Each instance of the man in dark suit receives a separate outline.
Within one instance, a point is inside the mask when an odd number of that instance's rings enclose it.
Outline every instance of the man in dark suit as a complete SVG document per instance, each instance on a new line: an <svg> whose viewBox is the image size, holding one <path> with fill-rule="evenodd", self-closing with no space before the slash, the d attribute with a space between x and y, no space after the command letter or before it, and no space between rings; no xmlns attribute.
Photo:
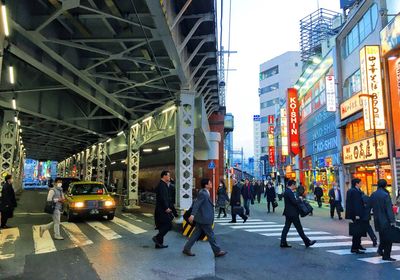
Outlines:
<svg viewBox="0 0 400 280"><path fill-rule="evenodd" d="M362 190L361 192L362 181L358 178L354 178L352 181L352 187L347 191L346 200L346 209L345 218L356 222L356 220L365 221L366 223L367 219L365 216L366 211L362 198ZM361 245L361 236L357 235L353 235L352 239L352 243L351 252L358 254L363 254L365 249Z"/></svg>
<svg viewBox="0 0 400 280"><path fill-rule="evenodd" d="M323 195L323 190L319 184L315 187L314 192L314 194L316 198L318 205L319 209L320 208L322 207L322 203L321 199Z"/></svg>
<svg viewBox="0 0 400 280"><path fill-rule="evenodd" d="M156 199L155 216L154 214L156 227L160 232L155 236L152 239L155 244L155 248L160 249L169 247L168 245L164 245L164 237L172 227L173 213L173 205L169 197L169 189L168 185L170 181L170 175L169 171L162 171L161 175L161 179L156 189Z"/></svg>
<svg viewBox="0 0 400 280"><path fill-rule="evenodd" d="M244 202L244 207L246 211L245 215L250 215L250 204L251 202L254 203L254 199L253 192L254 194L253 186L250 182L248 178L246 178L245 181L244 185L242 187L241 191Z"/></svg>
<svg viewBox="0 0 400 280"><path fill-rule="evenodd" d="M273 204L273 203L276 199L276 194L275 189L271 182L268 182L267 185L267 187L265 191L264 197L266 197L267 201L267 205L268 213L270 213L270 206L272 203L273 212L275 212L275 208Z"/></svg>
<svg viewBox="0 0 400 280"><path fill-rule="evenodd" d="M6 175L4 184L0 187L0 205L1 219L1 223L0 228L6 229L10 227L7 224L8 219L13 217L14 208L16 208L17 204L14 190L12 185L13 181L13 179L11 175Z"/></svg>
<svg viewBox="0 0 400 280"><path fill-rule="evenodd" d="M231 207L231 211L232 219L229 223L236 223L236 215L238 215L243 219L243 223L245 223L248 218L246 215L244 215L243 211L240 211L238 214L236 210L235 212L235 207L238 208L241 206L241 190L239 185L236 179L233 179L233 185L230 202Z"/></svg>
<svg viewBox="0 0 400 280"><path fill-rule="evenodd" d="M336 182L332 182L332 189L329 191L328 196L329 194L330 211L330 215L333 220L334 216L334 212L336 208L336 210L339 220L342 220L341 214L342 210L342 205L341 207L342 199L342 198L340 190L338 187Z"/></svg>
<svg viewBox="0 0 400 280"><path fill-rule="evenodd" d="M386 189L387 183L383 178L378 181L378 189L371 196L369 201L368 210L371 208L373 209L375 230L379 232L380 239L380 243L379 247L378 252L382 257L383 260L390 261L396 261L396 259L391 258L392 243L387 235L387 233L391 225L395 225L395 218L394 214L392 210L392 205L389 193Z"/></svg>
<svg viewBox="0 0 400 280"><path fill-rule="evenodd" d="M290 248L291 246L287 243L286 238L292 223L293 223L298 233L303 240L306 247L307 248L315 244L316 242L315 240L311 241L305 234L302 227L300 220L300 214L297 199L303 199L301 198L296 198L295 194L296 184L295 180L288 180L288 186L284 193L284 203L285 205L283 214L286 218L285 223L281 236L281 242L280 247L285 248Z"/></svg>
<svg viewBox="0 0 400 280"><path fill-rule="evenodd" d="M194 244L199 238L203 232L207 237L213 251L215 257L220 257L225 255L228 253L226 251L222 251L216 242L214 233L212 227L214 220L214 206L211 200L210 195L210 191L212 188L212 182L208 179L201 179L201 190L199 191L197 199L195 200L193 204L191 216L189 218L190 223L196 222L194 231L185 245L183 250L183 254L190 256L195 256L195 254L191 252L191 248Z"/></svg>

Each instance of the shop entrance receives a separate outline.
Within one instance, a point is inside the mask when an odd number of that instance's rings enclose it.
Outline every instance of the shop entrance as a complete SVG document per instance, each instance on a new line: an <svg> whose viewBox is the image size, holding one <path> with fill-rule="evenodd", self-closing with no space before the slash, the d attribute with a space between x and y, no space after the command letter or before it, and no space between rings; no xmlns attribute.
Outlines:
<svg viewBox="0 0 400 280"><path fill-rule="evenodd" d="M375 166L374 164L365 164L354 168L353 178L357 178L361 179L362 183L362 190L366 195L370 196L377 188L377 184L378 178ZM387 164L379 164L379 179L385 179L388 184L387 190L392 194L392 182L391 165Z"/></svg>

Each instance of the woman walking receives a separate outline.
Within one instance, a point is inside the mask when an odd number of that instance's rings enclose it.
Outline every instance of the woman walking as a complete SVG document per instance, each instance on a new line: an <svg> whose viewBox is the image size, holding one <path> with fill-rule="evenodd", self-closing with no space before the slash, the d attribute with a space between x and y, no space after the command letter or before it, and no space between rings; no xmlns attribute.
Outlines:
<svg viewBox="0 0 400 280"><path fill-rule="evenodd" d="M61 236L60 231L60 221L63 205L63 203L65 199L63 192L62 186L62 182L61 178L56 178L55 181L53 188L50 189L48 193L47 200L49 202L53 202L54 204L54 210L52 216L53 221L48 224L39 227L40 231L40 237L42 237L44 233L44 231L49 230L54 224L54 239L57 240L61 240L65 239Z"/></svg>
<svg viewBox="0 0 400 280"><path fill-rule="evenodd" d="M218 219L223 211L224 215L223 217L227 217L226 210L226 205L228 201L229 203L229 197L228 197L226 188L225 184L223 180L221 180L219 186L217 193L217 207L219 207L219 213L217 217Z"/></svg>

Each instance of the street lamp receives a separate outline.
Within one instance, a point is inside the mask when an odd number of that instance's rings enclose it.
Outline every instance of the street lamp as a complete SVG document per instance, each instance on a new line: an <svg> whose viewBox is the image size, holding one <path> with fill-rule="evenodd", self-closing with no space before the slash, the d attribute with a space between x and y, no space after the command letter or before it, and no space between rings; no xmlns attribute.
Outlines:
<svg viewBox="0 0 400 280"><path fill-rule="evenodd" d="M379 163L378 156L378 147L376 130L375 117L375 113L374 115L375 109L375 103L371 100L372 104L372 119L374 143L375 151L375 167L377 174L377 178L379 181L380 177ZM366 97L368 98L368 110L369 112L371 107L370 104L370 99L371 99L373 99L373 95L369 94L361 94L360 93L359 98ZM361 102L365 102L365 99L364 101Z"/></svg>

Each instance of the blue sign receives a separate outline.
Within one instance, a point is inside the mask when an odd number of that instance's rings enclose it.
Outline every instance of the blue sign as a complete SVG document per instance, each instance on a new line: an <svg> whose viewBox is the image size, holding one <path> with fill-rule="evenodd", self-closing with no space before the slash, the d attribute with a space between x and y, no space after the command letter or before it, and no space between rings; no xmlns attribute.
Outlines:
<svg viewBox="0 0 400 280"><path fill-rule="evenodd" d="M208 169L215 169L216 166L215 165L214 161L211 161L208 166Z"/></svg>
<svg viewBox="0 0 400 280"><path fill-rule="evenodd" d="M355 0L340 0L340 8L342 9L346 9L350 7L354 4Z"/></svg>

